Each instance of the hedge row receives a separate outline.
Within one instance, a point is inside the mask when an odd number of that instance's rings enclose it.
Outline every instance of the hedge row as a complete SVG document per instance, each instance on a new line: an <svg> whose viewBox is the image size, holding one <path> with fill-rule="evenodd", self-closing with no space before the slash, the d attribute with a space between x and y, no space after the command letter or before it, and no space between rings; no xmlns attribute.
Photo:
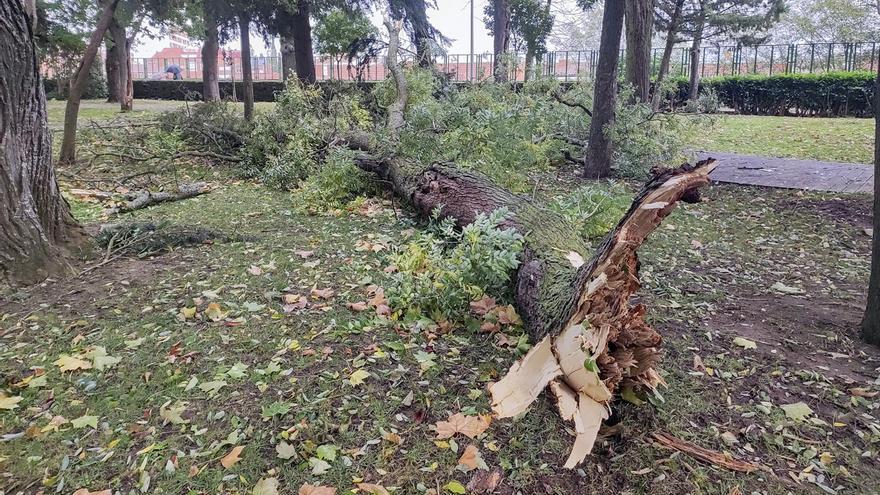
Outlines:
<svg viewBox="0 0 880 495"><path fill-rule="evenodd" d="M869 117L873 115L873 102L875 74L866 72L835 72L819 74L786 74L770 76L754 75L729 76L706 78L701 81L701 91L714 90L722 105L729 107L741 114L838 117L842 116ZM685 100L688 93L689 83L685 80L679 80L676 97L677 103Z"/></svg>

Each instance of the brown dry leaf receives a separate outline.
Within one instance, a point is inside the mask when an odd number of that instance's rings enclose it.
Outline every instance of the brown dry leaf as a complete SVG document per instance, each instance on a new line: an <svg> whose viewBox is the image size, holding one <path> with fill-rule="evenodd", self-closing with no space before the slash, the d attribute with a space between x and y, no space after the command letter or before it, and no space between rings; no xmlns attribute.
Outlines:
<svg viewBox="0 0 880 495"><path fill-rule="evenodd" d="M439 439L451 438L456 433L460 433L472 439L483 433L487 429L490 424L492 419L490 415L470 416L465 416L459 413L449 416L448 421L438 421L435 426Z"/></svg>
<svg viewBox="0 0 880 495"><path fill-rule="evenodd" d="M338 490L334 487L317 485L304 484L300 488L297 495L335 495Z"/></svg>
<svg viewBox="0 0 880 495"><path fill-rule="evenodd" d="M697 371L705 372L706 370L705 366L700 356L694 353L693 358L693 369Z"/></svg>
<svg viewBox="0 0 880 495"><path fill-rule="evenodd" d="M402 444L402 439L399 434L392 432L387 432L383 434L383 438L387 441L398 445Z"/></svg>
<svg viewBox="0 0 880 495"><path fill-rule="evenodd" d="M496 307L496 302L494 298L484 295L480 300L470 302L470 308L473 313L479 316L484 316L490 311Z"/></svg>
<svg viewBox="0 0 880 495"><path fill-rule="evenodd" d="M81 488L72 493L75 495L112 495L112 489L107 489L93 492L85 488Z"/></svg>
<svg viewBox="0 0 880 495"><path fill-rule="evenodd" d="M286 304L295 304L301 300L302 296L298 294L294 294L286 293L288 294L283 294L281 297L283 303Z"/></svg>
<svg viewBox="0 0 880 495"><path fill-rule="evenodd" d="M720 452L709 450L678 438L663 432L654 432L652 435L660 445L680 451L697 459L724 468L735 471L749 473L761 469L761 466L752 463L731 458Z"/></svg>
<svg viewBox="0 0 880 495"><path fill-rule="evenodd" d="M228 469L240 461L240 455L244 448L243 446L236 446L225 456L219 461L224 468Z"/></svg>
<svg viewBox="0 0 880 495"><path fill-rule="evenodd" d="M387 300L384 294L384 288L380 287L374 285L370 287L370 291L374 296L367 302L370 306L378 308L378 307L383 305L387 305Z"/></svg>
<svg viewBox="0 0 880 495"><path fill-rule="evenodd" d="M521 319L512 305L507 305L505 306L501 306L497 308L498 322L505 325L518 325L522 323Z"/></svg>
<svg viewBox="0 0 880 495"><path fill-rule="evenodd" d="M497 322L485 321L480 326L480 332L490 333L494 333L500 331L500 326Z"/></svg>
<svg viewBox="0 0 880 495"><path fill-rule="evenodd" d="M459 468L463 466L467 469L462 469L462 471L467 472L477 468L486 467L478 448L472 444L467 446L462 455L458 460Z"/></svg>
<svg viewBox="0 0 880 495"><path fill-rule="evenodd" d="M358 489L362 490L366 493L374 495L391 495L388 491L384 486L376 484L368 483L358 483L357 485Z"/></svg>
<svg viewBox="0 0 880 495"><path fill-rule="evenodd" d="M311 296L315 298L329 299L335 294L335 290L328 288L322 289L313 288L311 291Z"/></svg>
<svg viewBox="0 0 880 495"><path fill-rule="evenodd" d="M878 391L870 391L865 388L861 387L856 387L854 388L850 388L849 391L853 396L868 398L872 398L878 395Z"/></svg>
<svg viewBox="0 0 880 495"><path fill-rule="evenodd" d="M388 305L384 304L380 304L376 306L376 314L379 316L390 316L391 314L391 309Z"/></svg>
<svg viewBox="0 0 880 495"><path fill-rule="evenodd" d="M262 275L263 271L260 267L255 265L251 265L247 270L248 273L252 275L257 276Z"/></svg>
<svg viewBox="0 0 880 495"><path fill-rule="evenodd" d="M495 467L490 471L480 470L474 473L473 477L467 485L468 493L479 494L491 493L496 490L502 479L502 472L499 467Z"/></svg>
<svg viewBox="0 0 880 495"><path fill-rule="evenodd" d="M363 301L357 301L359 302L350 303L346 303L346 307L351 310L356 312L360 312L366 310L367 308L367 303Z"/></svg>
<svg viewBox="0 0 880 495"><path fill-rule="evenodd" d="M314 251L298 250L294 253L304 259L311 257L314 253Z"/></svg>

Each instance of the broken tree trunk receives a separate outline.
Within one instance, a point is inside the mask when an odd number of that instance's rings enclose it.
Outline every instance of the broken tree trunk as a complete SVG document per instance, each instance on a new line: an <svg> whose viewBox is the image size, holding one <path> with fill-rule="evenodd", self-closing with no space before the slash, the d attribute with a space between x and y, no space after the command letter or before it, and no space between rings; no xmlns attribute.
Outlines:
<svg viewBox="0 0 880 495"><path fill-rule="evenodd" d="M629 210L586 263L590 248L567 220L529 197L516 195L498 186L481 174L458 169L448 164L435 164L425 167L399 157L378 157L370 155L371 146L364 136L348 137L349 148L367 152L355 160L360 169L377 174L397 195L409 201L421 216L429 217L435 211L463 226L473 222L478 214L487 214L504 207L510 212L503 226L517 230L523 237L525 246L515 281L515 303L535 346L500 381L490 386L494 412L499 419L523 413L548 384L555 395L562 418L573 421L578 436L565 467L573 468L590 452L603 419L608 417L609 404L618 389L651 390L663 383L655 368L659 360L660 335L644 322L645 305L630 305L630 299L639 287L637 250L679 200L695 201L697 189L707 184L715 160L708 160L670 170L658 170L636 196ZM399 99L390 108L386 124L392 141L397 141L406 102L405 77L394 77ZM392 39L387 63L395 76L394 39L400 26L387 25Z"/></svg>
<svg viewBox="0 0 880 495"><path fill-rule="evenodd" d="M110 215L129 212L155 205L161 203L182 200L205 194L211 191L210 186L204 182L196 182L198 183L182 184L174 191L169 191L157 192L143 191L129 196L129 201L120 206L106 210L106 214Z"/></svg>

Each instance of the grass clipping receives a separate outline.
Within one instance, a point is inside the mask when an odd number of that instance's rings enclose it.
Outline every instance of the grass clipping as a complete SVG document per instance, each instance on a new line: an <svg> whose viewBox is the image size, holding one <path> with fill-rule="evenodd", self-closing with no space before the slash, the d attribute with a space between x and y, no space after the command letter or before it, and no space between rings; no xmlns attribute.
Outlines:
<svg viewBox="0 0 880 495"><path fill-rule="evenodd" d="M545 336L519 362L515 363L503 378L489 387L493 411L498 418L512 417L524 413L541 392L549 385L562 419L573 422L576 436L572 450L565 464L568 469L575 468L592 450L602 421L608 418L614 390L621 387L634 386L652 390L665 383L653 367L659 361L659 335L643 320L645 309L643 305L630 306L629 299L640 286L637 276L637 249L684 195L709 182L708 175L715 167L714 160L705 160L692 168L658 177L634 201L632 207L602 245L591 262L580 267L579 276L583 288L572 315L558 334ZM616 376L601 377L603 359L610 351L616 354L615 364L623 362L621 355L628 355L627 366Z"/></svg>

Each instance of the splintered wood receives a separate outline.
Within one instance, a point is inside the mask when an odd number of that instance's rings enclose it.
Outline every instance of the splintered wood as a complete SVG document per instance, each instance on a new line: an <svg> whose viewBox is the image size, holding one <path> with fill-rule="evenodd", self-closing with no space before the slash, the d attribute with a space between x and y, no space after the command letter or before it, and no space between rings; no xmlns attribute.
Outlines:
<svg viewBox="0 0 880 495"><path fill-rule="evenodd" d="M607 419L615 391L626 388L650 391L665 383L655 369L659 359L660 335L644 321L645 305L630 305L629 299L639 289L637 249L681 198L709 182L708 175L715 167L714 160L707 160L692 167L684 167L657 175L636 197L629 211L608 236L591 261L577 269L581 290L571 317L555 334L546 336L539 342L497 382L489 386L494 414L499 418L512 417L524 413L545 387L549 386L562 419L573 423L576 437L565 467L574 468L591 452L603 420Z"/></svg>

